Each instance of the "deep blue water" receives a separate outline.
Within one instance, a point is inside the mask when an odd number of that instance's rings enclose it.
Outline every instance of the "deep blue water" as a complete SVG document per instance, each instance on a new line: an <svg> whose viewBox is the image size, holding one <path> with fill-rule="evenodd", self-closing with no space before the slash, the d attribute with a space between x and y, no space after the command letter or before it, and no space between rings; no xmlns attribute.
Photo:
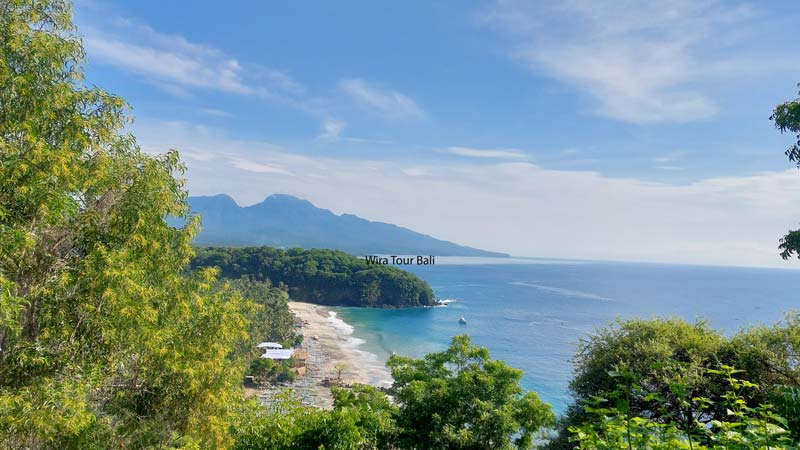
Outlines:
<svg viewBox="0 0 800 450"><path fill-rule="evenodd" d="M355 327L354 335L365 340L362 348L375 354L383 361L393 352L418 357L430 352L443 350L454 335L465 333L471 335L474 343L489 348L492 356L524 371L523 388L536 391L560 413L569 401L567 387L572 371L570 360L575 350L575 343L598 327L605 326L618 318L666 316L679 316L692 321L701 317L717 328L731 334L748 324L771 324L781 320L784 312L800 308L800 271L772 269L530 260L509 260L499 264L492 260L465 258L438 259L435 266L404 266L430 283L437 297L458 300L446 307L388 310L357 308L338 308L338 316ZM467 325L459 325L458 318L462 315L468 320Z"/></svg>

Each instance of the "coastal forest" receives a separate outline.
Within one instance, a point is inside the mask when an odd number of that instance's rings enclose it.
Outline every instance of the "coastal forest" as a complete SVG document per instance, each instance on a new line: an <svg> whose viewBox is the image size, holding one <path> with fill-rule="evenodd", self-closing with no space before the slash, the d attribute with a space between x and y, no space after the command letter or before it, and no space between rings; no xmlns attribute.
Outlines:
<svg viewBox="0 0 800 450"><path fill-rule="evenodd" d="M84 82L84 49L66 0L5 0L0 3L0 449L338 449L459 450L552 448L592 450L631 449L795 449L800 447L800 315L790 312L781 324L747 329L728 337L703 323L668 319L622 321L591 333L578 347L571 386L574 402L565 416L556 418L549 405L520 387L521 374L463 336L456 336L447 349L417 359L394 354L387 363L394 381L388 392L367 386L333 388L335 403L330 411L307 407L288 395L265 405L243 395L242 380L253 360L254 344L266 339L290 342L297 339L286 306L289 297L367 306L414 306L431 304L431 287L398 269L371 266L337 251L302 250L193 248L200 219L189 214L181 160L176 150L154 156L143 151L126 128L131 119L129 106L118 96ZM800 97L778 106L773 118L780 131L800 134ZM787 258L800 249L798 232L790 232L781 244ZM167 217L183 218L186 225L171 227ZM797 144L786 153L797 162Z"/></svg>
<svg viewBox="0 0 800 450"><path fill-rule="evenodd" d="M276 285L286 285L291 299L326 305L376 307L384 308L430 306L434 305L433 291L427 283L415 275L394 267L378 264L371 264L361 258L336 250L294 248L287 250L268 247L199 247L191 263L191 268L218 267L222 277L235 279L244 277L255 280L265 280Z"/></svg>

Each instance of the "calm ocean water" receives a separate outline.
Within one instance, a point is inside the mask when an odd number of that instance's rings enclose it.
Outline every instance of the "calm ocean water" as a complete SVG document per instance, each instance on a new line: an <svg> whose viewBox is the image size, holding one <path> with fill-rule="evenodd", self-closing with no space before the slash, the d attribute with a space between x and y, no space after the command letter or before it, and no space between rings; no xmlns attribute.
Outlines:
<svg viewBox="0 0 800 450"><path fill-rule="evenodd" d="M364 341L361 348L374 354L383 362L392 352L418 357L430 352L443 350L454 335L465 333L471 335L474 343L489 348L492 356L524 371L523 387L534 390L558 412L562 412L569 401L567 385L572 373L571 358L575 350L575 343L596 328L606 325L618 318L665 316L678 316L691 320L704 317L714 327L730 333L750 324L770 324L781 320L785 311L799 309L800 271L769 269L687 266L652 264L582 262L520 259L500 260L480 258L438 258L435 266L403 266L429 282L438 298L458 300L446 307L391 310L356 308L336 308L339 317L355 327L354 336ZM458 318L463 315L469 322L460 326Z"/></svg>

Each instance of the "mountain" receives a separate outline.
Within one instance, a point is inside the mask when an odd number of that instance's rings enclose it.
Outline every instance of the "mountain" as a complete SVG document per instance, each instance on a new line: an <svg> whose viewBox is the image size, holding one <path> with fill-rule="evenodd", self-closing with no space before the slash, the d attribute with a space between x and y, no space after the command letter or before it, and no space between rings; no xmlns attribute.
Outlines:
<svg viewBox="0 0 800 450"><path fill-rule="evenodd" d="M260 245L287 248L295 247L336 249L357 255L372 254L458 256L508 256L507 254L492 252L459 245L387 223L369 221L350 214L337 215L328 210L319 208L307 201L293 196L280 194L271 195L260 203L242 208L229 195L189 197L190 211L202 215L202 230L194 242L201 245L246 246Z"/></svg>

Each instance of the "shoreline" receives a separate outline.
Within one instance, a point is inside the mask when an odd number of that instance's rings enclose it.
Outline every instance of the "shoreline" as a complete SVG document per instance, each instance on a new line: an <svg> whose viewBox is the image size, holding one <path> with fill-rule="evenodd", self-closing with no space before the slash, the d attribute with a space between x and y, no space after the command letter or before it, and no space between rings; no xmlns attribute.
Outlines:
<svg viewBox="0 0 800 450"><path fill-rule="evenodd" d="M328 369L335 371L335 365L343 365L341 377L346 384L360 383L380 387L389 387L393 381L389 372L378 360L377 356L359 348L364 341L353 336L354 327L337 317L336 313L329 308L324 306L302 302L291 301L288 306L292 312L302 323L301 331L304 336L302 347L312 347L311 342L318 343L320 348L330 360Z"/></svg>
<svg viewBox="0 0 800 450"><path fill-rule="evenodd" d="M377 356L359 348L365 341L352 336L355 327L336 317L336 312L324 306L302 302L290 301L288 307L300 325L300 333L304 336L300 349L305 350L309 356L305 362L307 371L293 382L282 385L268 387L261 392L260 396L266 404L278 392L288 389L294 390L296 395L306 404L322 408L332 408L333 402L330 387L325 386L325 380L336 379L338 375L338 369L341 369L341 382L346 385L357 384L365 384L377 387L389 387L393 381L389 372L384 365L379 362Z"/></svg>

